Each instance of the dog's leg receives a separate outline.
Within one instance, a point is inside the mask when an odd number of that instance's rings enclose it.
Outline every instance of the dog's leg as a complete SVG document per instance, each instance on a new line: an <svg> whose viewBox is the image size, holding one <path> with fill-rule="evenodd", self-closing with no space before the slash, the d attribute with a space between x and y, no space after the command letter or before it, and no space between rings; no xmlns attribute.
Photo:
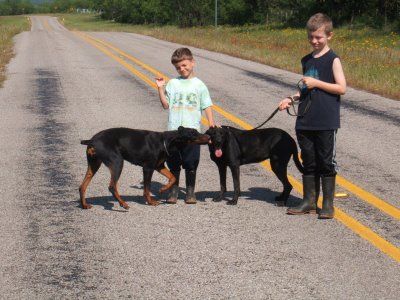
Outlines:
<svg viewBox="0 0 400 300"><path fill-rule="evenodd" d="M278 196L275 199L277 205L280 206L286 205L288 199L291 191L293 187L290 183L287 176L287 165L289 160L281 160L272 157L270 160L272 170L281 182L283 185L283 192Z"/></svg>
<svg viewBox="0 0 400 300"><path fill-rule="evenodd" d="M240 166L230 166L231 171L233 180L234 190L234 194L232 200L228 201L227 204L230 205L236 205L238 201L238 199L240 195Z"/></svg>
<svg viewBox="0 0 400 300"><path fill-rule="evenodd" d="M148 205L155 206L160 204L160 202L151 197L150 192L151 179L154 171L154 169L146 168L144 166L143 170L144 180L144 193L145 201L146 201Z"/></svg>
<svg viewBox="0 0 400 300"><path fill-rule="evenodd" d="M168 183L160 188L160 193L164 192L168 190L173 186L176 181L176 179L174 175L164 166L162 168L157 170L158 172L168 178Z"/></svg>
<svg viewBox="0 0 400 300"><path fill-rule="evenodd" d="M111 178L109 186L109 190L117 201L118 201L120 206L126 209L129 209L129 205L123 200L119 194L117 186L118 181L122 171L123 165L123 160L124 159L120 158L114 160L111 165L108 166L111 174Z"/></svg>
<svg viewBox="0 0 400 300"><path fill-rule="evenodd" d="M224 164L219 164L216 166L218 166L220 181L220 191L218 195L213 198L213 201L216 202L220 202L224 197L224 195L226 191L226 178L227 166Z"/></svg>
<svg viewBox="0 0 400 300"><path fill-rule="evenodd" d="M86 174L82 183L79 188L80 198L83 210L84 209L88 209L92 208L92 205L87 204L87 202L85 196L86 190L90 182L100 167L102 162L99 160L95 158L95 155L94 148L89 148L88 146L87 151L87 158L88 166Z"/></svg>

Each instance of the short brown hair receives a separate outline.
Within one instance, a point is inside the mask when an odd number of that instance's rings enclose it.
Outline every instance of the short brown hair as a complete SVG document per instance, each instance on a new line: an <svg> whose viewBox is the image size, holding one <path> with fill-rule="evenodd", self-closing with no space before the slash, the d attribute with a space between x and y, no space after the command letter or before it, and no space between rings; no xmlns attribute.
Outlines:
<svg viewBox="0 0 400 300"><path fill-rule="evenodd" d="M172 55L171 59L171 63L175 65L177 63L184 60L193 60L193 56L191 51L187 48L177 48Z"/></svg>
<svg viewBox="0 0 400 300"><path fill-rule="evenodd" d="M307 23L306 27L309 32L313 32L317 30L322 27L324 27L324 30L326 34L331 33L333 30L333 25L332 21L330 17L322 13L317 13L310 17Z"/></svg>

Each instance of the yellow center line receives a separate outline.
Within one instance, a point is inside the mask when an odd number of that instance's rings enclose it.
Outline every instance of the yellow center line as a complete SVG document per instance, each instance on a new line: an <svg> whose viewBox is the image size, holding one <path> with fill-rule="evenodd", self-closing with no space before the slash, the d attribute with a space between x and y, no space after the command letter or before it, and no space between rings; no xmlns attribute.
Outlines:
<svg viewBox="0 0 400 300"><path fill-rule="evenodd" d="M48 23L47 19L46 18L42 18L43 24L44 22L44 26L48 31L52 31L52 29Z"/></svg>
<svg viewBox="0 0 400 300"><path fill-rule="evenodd" d="M356 220L339 209L335 207L335 218L363 238L368 241L377 248L398 262L400 262L400 249L398 248L381 237L369 228ZM85 35L75 31L76 34L108 56L114 59L134 74L143 80L156 90L157 88L156 84L145 75L140 72L120 58L101 46ZM245 129L249 129L253 128L251 125L241 120L229 113L228 113L215 104L213 109L225 117L239 125ZM293 177L289 175L288 177L295 190L302 195L302 184ZM260 164L269 171L271 169L268 161L265 161ZM159 74L166 79L169 79L161 73L157 72ZM141 66L147 69L145 64L141 62Z"/></svg>
<svg viewBox="0 0 400 300"><path fill-rule="evenodd" d="M89 39L84 35L79 32L74 32L78 35L83 39L95 47L108 56L112 58L118 62L130 71L148 84L153 88L157 88L157 87L154 81L149 79L149 78L134 68L130 64L126 62L122 59L105 48L99 45L90 39Z"/></svg>
<svg viewBox="0 0 400 300"><path fill-rule="evenodd" d="M394 218L398 220L400 219L400 210L397 208L391 205L379 198L368 192L364 190L360 187L342 177L337 174L336 180L337 184L341 186L355 195L365 201L383 211Z"/></svg>
<svg viewBox="0 0 400 300"><path fill-rule="evenodd" d="M166 79L167 80L168 79L165 75L158 71L153 68L152 67L137 59L123 51L104 41L93 37L84 33L80 32L80 33L86 37L99 43L113 50L119 54L132 61L138 65L152 73L157 77L161 77Z"/></svg>

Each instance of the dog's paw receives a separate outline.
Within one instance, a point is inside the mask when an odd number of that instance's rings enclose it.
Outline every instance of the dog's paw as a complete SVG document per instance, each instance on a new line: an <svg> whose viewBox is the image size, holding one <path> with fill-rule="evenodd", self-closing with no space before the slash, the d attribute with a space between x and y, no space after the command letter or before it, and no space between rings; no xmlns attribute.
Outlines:
<svg viewBox="0 0 400 300"><path fill-rule="evenodd" d="M281 196L276 196L275 198L275 202L276 206L280 207L285 206L286 206L286 200L280 195Z"/></svg>
<svg viewBox="0 0 400 300"><path fill-rule="evenodd" d="M160 202L154 199L150 199L152 200L148 200L146 201L148 205L153 206L157 206L161 203Z"/></svg>
<svg viewBox="0 0 400 300"><path fill-rule="evenodd" d="M215 197L211 200L214 202L221 202L222 201L222 197L218 196L216 197Z"/></svg>
<svg viewBox="0 0 400 300"><path fill-rule="evenodd" d="M120 206L127 210L129 210L130 207L129 206L126 202L122 202L124 203L120 203Z"/></svg>
<svg viewBox="0 0 400 300"><path fill-rule="evenodd" d="M82 208L85 209L91 209L92 207L92 205L88 204L84 205L82 205Z"/></svg>

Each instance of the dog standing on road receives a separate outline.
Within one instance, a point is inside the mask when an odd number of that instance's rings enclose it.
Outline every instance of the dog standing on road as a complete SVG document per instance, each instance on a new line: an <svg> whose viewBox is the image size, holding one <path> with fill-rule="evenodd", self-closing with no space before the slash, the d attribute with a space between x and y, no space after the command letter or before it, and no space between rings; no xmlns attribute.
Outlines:
<svg viewBox="0 0 400 300"><path fill-rule="evenodd" d="M83 140L80 144L87 145L86 156L87 154L88 168L85 177L79 189L81 203L84 210L93 207L86 202L85 195L86 190L91 180L103 162L109 168L111 175L109 190L123 208L129 209L128 205L121 197L118 192L117 183L122 171L124 160L143 167L144 185L144 195L146 202L150 205L157 205L160 203L150 196L150 187L152 175L155 170L168 178L168 183L161 188L159 192L163 192L172 187L176 180L173 174L166 168L164 164L170 151L184 146L190 143L203 144L207 144L209 140L209 136L204 134L200 134L197 130L189 128L185 128L181 126L178 130L161 132L123 128L115 128L107 129L96 134L89 140Z"/></svg>
<svg viewBox="0 0 400 300"><path fill-rule="evenodd" d="M226 172L228 165L231 170L233 179L234 189L233 199L227 202L227 204L236 205L240 194L240 166L246 164L260 162L269 158L272 170L278 178L283 183L283 192L275 199L278 205L285 205L288 198L293 187L288 180L287 175L287 166L291 156L293 155L293 159L299 171L303 173L303 167L298 158L298 153L297 146L293 138L286 132L277 128L271 128L248 130L242 130L228 126L213 127L206 131L210 138L209 149L211 159L217 164L219 172L221 189L219 194L212 200L217 202L222 200L226 191Z"/></svg>

